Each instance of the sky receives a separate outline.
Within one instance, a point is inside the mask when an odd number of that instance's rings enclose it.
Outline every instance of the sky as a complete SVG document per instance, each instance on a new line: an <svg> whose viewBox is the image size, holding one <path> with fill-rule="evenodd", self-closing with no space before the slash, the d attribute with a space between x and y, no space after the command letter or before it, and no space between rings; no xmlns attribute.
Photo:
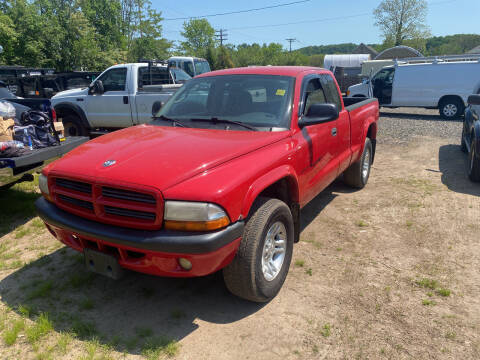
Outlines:
<svg viewBox="0 0 480 360"><path fill-rule="evenodd" d="M342 43L380 43L382 40L380 30L374 26L373 10L379 5L380 0L344 0L340 1L312 0L304 2L265 10L222 16L206 17L215 29L227 29L228 43L237 45L243 43L263 43L278 42L288 48L287 38L297 39L292 45L292 49L313 45L324 45ZM182 41L180 33L184 20L167 20L174 18L195 16L243 10L294 2L296 0L245 0L241 1L213 0L152 0L153 7L163 13L163 36L169 40ZM426 23L435 37L461 33L480 34L480 0L427 0L429 7ZM267 26L289 23L293 22L297 24L277 26Z"/></svg>

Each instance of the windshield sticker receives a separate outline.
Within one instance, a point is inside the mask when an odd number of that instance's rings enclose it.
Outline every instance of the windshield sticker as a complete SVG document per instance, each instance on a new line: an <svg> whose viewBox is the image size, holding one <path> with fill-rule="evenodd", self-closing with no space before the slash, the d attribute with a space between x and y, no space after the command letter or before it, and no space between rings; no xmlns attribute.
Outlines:
<svg viewBox="0 0 480 360"><path fill-rule="evenodd" d="M284 89L277 89L276 94L278 96L284 96L286 92L286 90Z"/></svg>

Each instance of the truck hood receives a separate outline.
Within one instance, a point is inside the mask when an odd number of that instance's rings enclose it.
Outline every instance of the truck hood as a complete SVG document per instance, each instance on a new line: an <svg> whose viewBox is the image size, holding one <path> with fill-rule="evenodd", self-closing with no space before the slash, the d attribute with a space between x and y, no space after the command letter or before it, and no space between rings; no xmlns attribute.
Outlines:
<svg viewBox="0 0 480 360"><path fill-rule="evenodd" d="M88 88L78 88L76 89L72 89L59 92L56 94L51 98L51 99L53 103L56 99L57 101L61 98L78 96L87 94Z"/></svg>
<svg viewBox="0 0 480 360"><path fill-rule="evenodd" d="M97 180L129 184L139 184L156 188L163 191L170 187L232 159L256 150L289 136L289 131L273 132L231 131L221 130L155 126L151 125L139 125L99 137L84 144L69 153L61 159L52 164L47 171L60 175ZM107 160L116 161L112 166L103 166Z"/></svg>

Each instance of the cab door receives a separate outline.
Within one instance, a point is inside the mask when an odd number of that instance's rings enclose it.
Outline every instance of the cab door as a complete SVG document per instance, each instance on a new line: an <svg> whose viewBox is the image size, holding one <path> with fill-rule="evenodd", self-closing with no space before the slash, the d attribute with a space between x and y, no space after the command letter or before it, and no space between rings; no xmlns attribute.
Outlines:
<svg viewBox="0 0 480 360"><path fill-rule="evenodd" d="M379 100L379 105L386 105L391 104L392 100L393 83L395 70L394 68L385 68L376 74L372 80L373 84L373 96Z"/></svg>
<svg viewBox="0 0 480 360"><path fill-rule="evenodd" d="M305 198L307 202L314 197L332 182L337 177L338 164L337 157L338 148L337 125L337 119L330 121L308 126L302 127L302 134L309 148L309 167L305 179L304 187L306 190ZM306 115L311 104L325 103L329 103L324 87L321 82L320 75L316 74L305 77L302 84L302 90L300 112L299 118Z"/></svg>
<svg viewBox="0 0 480 360"><path fill-rule="evenodd" d="M103 84L104 92L100 94L90 93L85 97L87 113L87 117L93 127L118 127L120 128L132 126L131 100L127 85L127 67L119 67L108 70L101 75L96 81L100 80Z"/></svg>

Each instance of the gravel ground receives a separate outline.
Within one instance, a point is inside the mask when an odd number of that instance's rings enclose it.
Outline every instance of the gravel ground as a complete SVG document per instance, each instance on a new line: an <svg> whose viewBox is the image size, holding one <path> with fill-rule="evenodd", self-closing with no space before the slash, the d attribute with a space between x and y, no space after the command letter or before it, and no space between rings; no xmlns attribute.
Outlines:
<svg viewBox="0 0 480 360"><path fill-rule="evenodd" d="M420 108L399 108L393 109L385 108L381 108L380 113L379 128L377 138L378 143L393 144L406 144L416 136L427 136L441 138L448 138L459 142L461 135L463 119L445 121L439 115L438 110L431 110Z"/></svg>

